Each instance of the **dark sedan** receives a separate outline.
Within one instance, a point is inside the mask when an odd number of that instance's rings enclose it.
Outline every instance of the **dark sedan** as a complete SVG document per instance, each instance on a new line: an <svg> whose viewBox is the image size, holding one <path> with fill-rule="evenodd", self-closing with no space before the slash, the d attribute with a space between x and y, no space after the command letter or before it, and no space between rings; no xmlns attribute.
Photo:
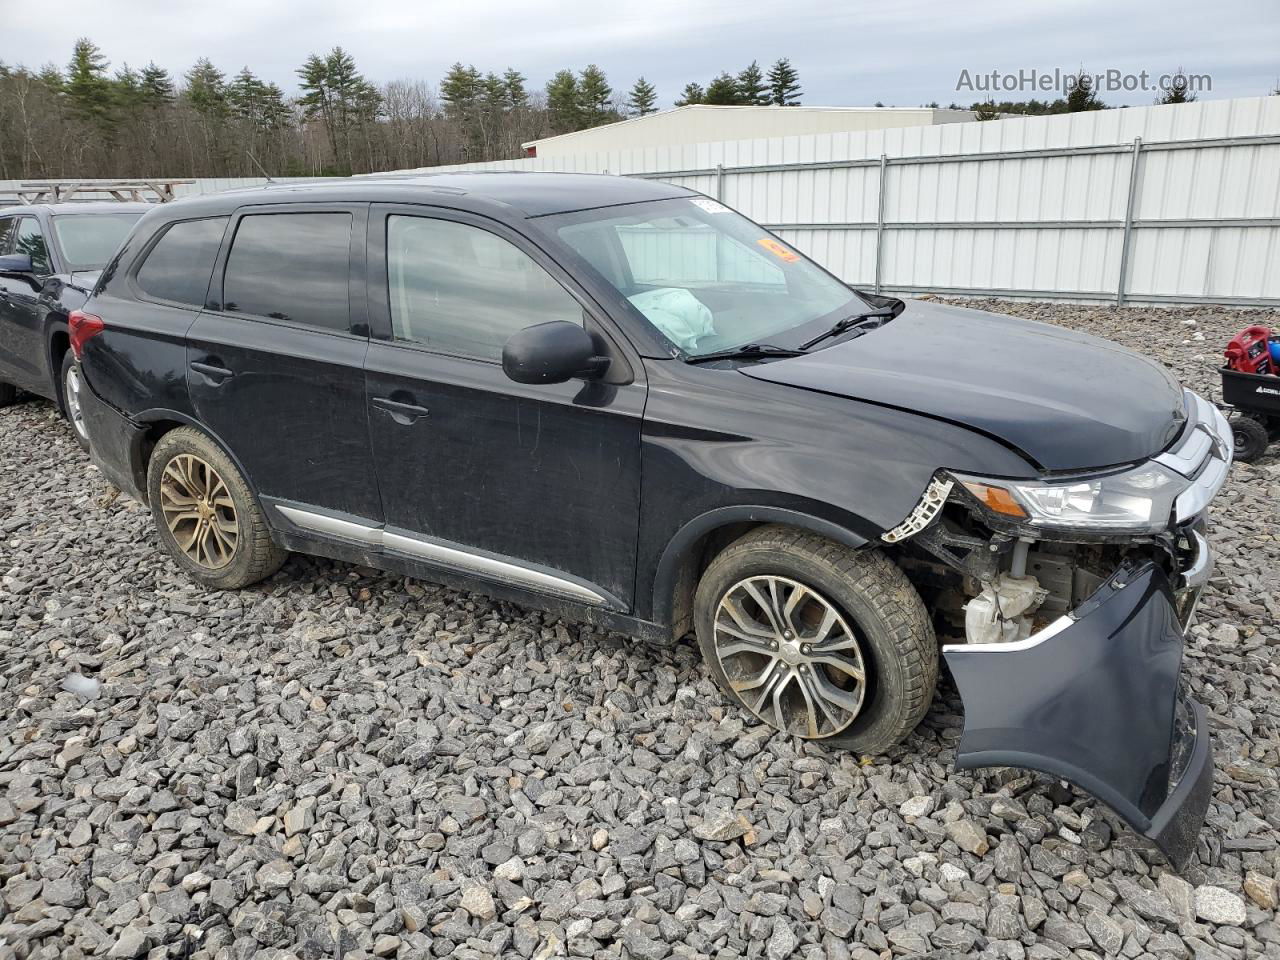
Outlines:
<svg viewBox="0 0 1280 960"><path fill-rule="evenodd" d="M18 388L54 401L72 426L82 447L88 444L79 402L80 380L69 350L68 313L84 304L100 272L139 217L150 207L147 203L106 201L35 204L0 209L0 407L14 402Z"/></svg>

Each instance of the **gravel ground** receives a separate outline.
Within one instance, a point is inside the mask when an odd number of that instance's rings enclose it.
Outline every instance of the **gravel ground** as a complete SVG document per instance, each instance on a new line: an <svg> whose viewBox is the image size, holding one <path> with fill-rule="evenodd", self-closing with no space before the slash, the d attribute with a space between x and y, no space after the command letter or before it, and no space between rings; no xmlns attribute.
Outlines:
<svg viewBox="0 0 1280 960"><path fill-rule="evenodd" d="M952 773L961 706L946 682L920 731L888 757L860 758L771 735L725 704L688 645L666 651L484 598L343 564L296 557L271 581L240 593L209 594L187 582L154 546L147 512L109 491L45 403L31 401L0 412L0 895L0 957L539 957L567 956L832 958L932 954L1003 958L1280 956L1277 920L1280 594L1280 462L1237 467L1217 505L1219 565L1187 652L1191 687L1211 711L1218 765L1213 802L1196 857L1181 877L1091 798L1046 778L1012 772ZM1097 309L1058 305L984 304L1151 348L1187 383L1217 398L1217 352L1247 315L1213 310Z"/></svg>

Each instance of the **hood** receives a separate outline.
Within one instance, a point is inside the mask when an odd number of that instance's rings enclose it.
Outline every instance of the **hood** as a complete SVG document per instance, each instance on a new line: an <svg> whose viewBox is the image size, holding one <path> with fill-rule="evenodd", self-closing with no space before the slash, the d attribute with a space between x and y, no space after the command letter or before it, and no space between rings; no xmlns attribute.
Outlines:
<svg viewBox="0 0 1280 960"><path fill-rule="evenodd" d="M1108 341L1053 326L1006 316L908 299L906 309L892 321L861 336L799 357L741 367L741 372L754 378L898 408L946 420L986 433L1019 450L1044 470L1063 471L1107 466L1144 459L1164 449L1179 434L1185 415L1181 386L1157 363Z"/></svg>

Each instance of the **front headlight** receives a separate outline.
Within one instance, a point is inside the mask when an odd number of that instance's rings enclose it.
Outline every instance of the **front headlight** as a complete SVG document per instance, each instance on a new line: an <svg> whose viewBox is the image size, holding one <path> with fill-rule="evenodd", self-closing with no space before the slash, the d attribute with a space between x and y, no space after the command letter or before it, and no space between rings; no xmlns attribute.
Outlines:
<svg viewBox="0 0 1280 960"><path fill-rule="evenodd" d="M956 474L956 479L990 511L1008 520L1049 528L1110 533L1154 533L1168 528L1176 499L1190 484L1185 478L1155 463L1148 463L1131 470L1106 476L1050 482L1026 482L984 479Z"/></svg>

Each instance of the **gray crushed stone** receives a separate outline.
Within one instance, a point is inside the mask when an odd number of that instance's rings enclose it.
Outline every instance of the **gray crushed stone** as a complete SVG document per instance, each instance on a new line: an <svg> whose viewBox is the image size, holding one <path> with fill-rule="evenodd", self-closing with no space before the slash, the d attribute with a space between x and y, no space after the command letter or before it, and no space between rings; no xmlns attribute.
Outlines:
<svg viewBox="0 0 1280 960"><path fill-rule="evenodd" d="M46 404L32 400L0 411L0 958L267 958L410 957L860 958L927 955L1040 960L1101 957L1249 958L1280 955L1275 879L1280 871L1280 670L1280 460L1237 466L1215 509L1218 565L1186 653L1189 688L1210 709L1218 764L1212 806L1193 861L1180 878L1098 802L1055 781L1019 771L951 772L962 712L945 682L919 731L886 757L863 758L758 732L721 698L690 645L663 650L503 603L341 563L295 556L273 580L238 593L208 593L192 585L154 548L147 511L112 493ZM1253 320L1280 325L1280 316L1207 309L1139 309L968 302L1101 335L1149 351L1188 385L1218 399L1218 353L1233 331Z"/></svg>

